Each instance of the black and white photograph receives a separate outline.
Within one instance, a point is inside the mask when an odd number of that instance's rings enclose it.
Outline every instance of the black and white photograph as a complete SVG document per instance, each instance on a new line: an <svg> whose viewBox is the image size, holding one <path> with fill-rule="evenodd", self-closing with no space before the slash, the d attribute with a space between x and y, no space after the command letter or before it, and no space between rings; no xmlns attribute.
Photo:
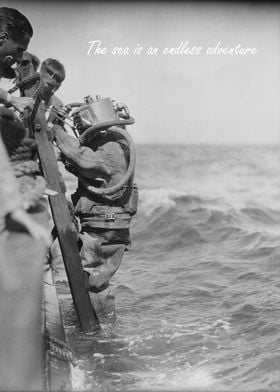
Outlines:
<svg viewBox="0 0 280 392"><path fill-rule="evenodd" d="M0 391L152 392L225 391L280 391L280 109L280 5L272 2L234 1L70 1L2 0L0 6L0 319Z"/></svg>

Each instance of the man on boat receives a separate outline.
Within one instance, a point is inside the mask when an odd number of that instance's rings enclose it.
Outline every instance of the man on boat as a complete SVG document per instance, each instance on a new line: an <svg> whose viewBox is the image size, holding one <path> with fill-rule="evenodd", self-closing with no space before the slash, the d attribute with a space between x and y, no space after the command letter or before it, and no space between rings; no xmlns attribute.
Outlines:
<svg viewBox="0 0 280 392"><path fill-rule="evenodd" d="M0 78L4 77L13 78L15 75L14 71L12 67L16 67L21 61L24 51L26 51L33 33L32 27L26 17L16 10L11 8L1 7L0 10ZM0 103L8 106L12 106L19 111L23 112L25 108L33 109L33 102L32 98L24 97L15 97L9 94L0 87Z"/></svg>
<svg viewBox="0 0 280 392"><path fill-rule="evenodd" d="M50 236L41 219L41 209L33 206L33 193L31 198L25 199L20 185L27 186L37 181L36 175L29 177L30 182L18 182L19 166L16 161L17 149L25 138L25 128L13 110L20 112L33 108L33 98L17 97L7 93L4 89L0 88L0 144L0 233L0 286L1 298L0 305L1 323L0 344L1 348L0 363L1 390L42 390L42 363L41 320L41 282L43 263L50 240ZM20 63L23 53L27 48L33 33L32 27L26 17L13 8L0 7L0 78L14 79L15 75L13 67ZM27 142L24 147L24 157L32 158L34 151ZM21 169L22 174L29 163L34 168L34 162L24 161ZM44 181L40 181L41 186L38 195L45 187ZM20 357L19 352L24 353L24 360ZM32 212L28 208L32 204ZM25 231L29 232L32 236L28 235ZM40 240L36 242L33 238Z"/></svg>
<svg viewBox="0 0 280 392"><path fill-rule="evenodd" d="M26 17L16 10L11 8L1 7L0 10L0 77L11 77L15 76L12 66L19 64L33 34L33 29ZM16 221L25 227L33 237L44 240L48 244L50 240L49 235L45 229L31 219L30 215L26 213L24 208L15 177L9 163L8 156L3 141L5 142L5 138L0 132L1 166L0 180L1 184L0 204L1 206L1 231L4 230L4 220L8 215L12 220ZM33 109L33 99L26 97L15 97L0 88L0 104L7 107L13 107L20 112L23 112L25 108ZM4 122L14 121L12 112L6 112ZM5 124L1 126L5 129ZM6 133L1 129L2 133Z"/></svg>
<svg viewBox="0 0 280 392"><path fill-rule="evenodd" d="M51 58L47 58L41 65L39 73L41 77L40 86L40 95L47 113L47 121L53 121L57 116L59 109L63 107L63 103L57 96L55 93L60 87L65 78L65 74L66 75L64 66L58 60ZM17 81L22 81L30 77L36 73L40 65L40 61L38 57L28 52L25 52L22 59L19 67L17 71Z"/></svg>
<svg viewBox="0 0 280 392"><path fill-rule="evenodd" d="M66 74L65 69L62 63L55 59L51 58L48 58L41 63L40 73L42 81L42 85L40 89L41 96L43 100L45 105L45 109L53 109L55 114L63 105L62 101L57 97L56 92L60 87L62 83L65 79ZM51 117L51 112L49 117Z"/></svg>

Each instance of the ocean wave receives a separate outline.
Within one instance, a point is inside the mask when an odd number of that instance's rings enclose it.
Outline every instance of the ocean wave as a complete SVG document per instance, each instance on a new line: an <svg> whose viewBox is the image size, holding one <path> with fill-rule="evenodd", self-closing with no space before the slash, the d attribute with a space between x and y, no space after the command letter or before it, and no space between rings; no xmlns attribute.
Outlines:
<svg viewBox="0 0 280 392"><path fill-rule="evenodd" d="M241 209L241 213L242 213L255 222L253 223L258 223L272 225L280 225L280 211L274 210L267 208L259 208L256 207L252 208L247 208Z"/></svg>
<svg viewBox="0 0 280 392"><path fill-rule="evenodd" d="M187 218L174 209L175 210L169 210L153 216L153 219L148 220L144 219L140 228L140 230L134 230L133 236L135 241L137 241L140 245L145 244L145 248L151 246L156 250L170 251L176 247L183 247L189 245L193 245L201 242L205 242L205 240L198 230L193 225L189 225Z"/></svg>
<svg viewBox="0 0 280 392"><path fill-rule="evenodd" d="M227 204L225 200L217 198L206 198L199 194L166 188L143 190L140 194L140 200L139 211L134 220L132 228L133 236L140 247L152 247L156 251L168 252L174 250L201 243L229 242L229 250L241 256L256 257L266 257L271 256L279 250L280 238L279 234L280 212L255 206L251 208L235 208Z"/></svg>
<svg viewBox="0 0 280 392"><path fill-rule="evenodd" d="M236 213L232 208L231 210L224 212L226 211L213 210L211 211L211 215L206 223L206 224L210 225L214 228L220 226L225 227L223 226L232 227L238 227L238 217Z"/></svg>
<svg viewBox="0 0 280 392"><path fill-rule="evenodd" d="M151 189L144 189L140 191L140 212L144 214L149 217L156 211L161 210L162 213L177 206L178 207L189 210L197 209L203 207L208 207L225 208L225 203L222 199L216 198L207 198L194 192L187 192L182 190L169 188L155 188Z"/></svg>
<svg viewBox="0 0 280 392"><path fill-rule="evenodd" d="M146 216L151 216L156 210L161 209L162 212L168 211L170 209L176 206L176 200L184 198L186 203L197 203L198 198L197 195L189 195L182 191L166 188L158 188L156 189L150 189L142 190L140 194L140 208L142 213Z"/></svg>
<svg viewBox="0 0 280 392"><path fill-rule="evenodd" d="M280 237L279 148L257 147L216 147L188 146L157 148L145 146L138 151L136 181L139 186L139 209L132 221L131 231L132 245L114 279L112 288L117 300L118 323L111 332L107 332L96 338L76 337L74 329L74 313L66 311L67 331L70 341L77 341L78 351L86 360L81 366L85 371L84 390L113 391L145 390L149 391L210 390L279 390L279 325L277 314L279 307ZM74 305L69 295L68 308Z"/></svg>

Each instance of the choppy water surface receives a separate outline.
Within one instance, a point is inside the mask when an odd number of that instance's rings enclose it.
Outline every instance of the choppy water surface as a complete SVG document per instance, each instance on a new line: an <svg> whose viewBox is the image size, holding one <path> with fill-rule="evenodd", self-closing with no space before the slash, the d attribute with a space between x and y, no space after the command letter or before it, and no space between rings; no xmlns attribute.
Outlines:
<svg viewBox="0 0 280 392"><path fill-rule="evenodd" d="M200 389L205 390L280 390L280 162L280 147L258 146L227 147L217 146L138 146L137 172L136 177L140 190L140 206L132 226L132 250L126 254L120 269L112 282L116 299L118 318L116 327L104 329L96 336L84 335L80 333L65 281L60 284L60 292L63 296L67 337L76 353L78 363L73 368L73 390L116 391L176 391ZM73 177L67 179L69 192L74 188Z"/></svg>

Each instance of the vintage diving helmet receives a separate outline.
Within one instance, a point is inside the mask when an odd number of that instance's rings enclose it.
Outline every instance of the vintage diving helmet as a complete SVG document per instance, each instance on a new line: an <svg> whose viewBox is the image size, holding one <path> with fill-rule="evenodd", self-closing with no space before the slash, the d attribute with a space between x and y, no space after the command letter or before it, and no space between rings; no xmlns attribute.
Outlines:
<svg viewBox="0 0 280 392"><path fill-rule="evenodd" d="M110 98L102 98L98 95L94 98L90 95L84 98L84 104L81 104L74 112L72 116L76 127L80 136L79 140L81 144L84 144L101 131L102 133L107 132L107 129L113 126L122 126L133 124L135 121L130 115L126 105L117 103Z"/></svg>

